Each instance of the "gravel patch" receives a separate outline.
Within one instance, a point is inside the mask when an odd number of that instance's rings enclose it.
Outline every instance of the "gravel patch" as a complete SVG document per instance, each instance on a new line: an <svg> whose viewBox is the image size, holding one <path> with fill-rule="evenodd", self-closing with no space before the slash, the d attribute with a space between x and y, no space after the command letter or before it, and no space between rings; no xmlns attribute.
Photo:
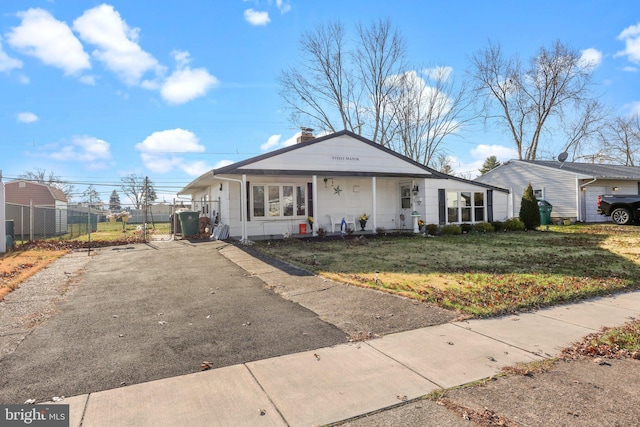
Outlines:
<svg viewBox="0 0 640 427"><path fill-rule="evenodd" d="M73 286L77 278L92 258L86 251L77 251L68 254L53 262L26 280L16 289L5 296L0 302L0 359L14 351L31 332L35 326L43 322L56 312L56 306L65 296Z"/></svg>

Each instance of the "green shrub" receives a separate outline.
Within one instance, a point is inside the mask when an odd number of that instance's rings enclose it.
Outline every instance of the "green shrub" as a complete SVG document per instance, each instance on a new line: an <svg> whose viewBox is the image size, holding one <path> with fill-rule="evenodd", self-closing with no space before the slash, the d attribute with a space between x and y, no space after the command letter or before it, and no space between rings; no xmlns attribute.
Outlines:
<svg viewBox="0 0 640 427"><path fill-rule="evenodd" d="M426 230L428 234L433 235L438 235L439 233L439 226L436 224L427 224L426 226Z"/></svg>
<svg viewBox="0 0 640 427"><path fill-rule="evenodd" d="M504 222L504 226L505 230L512 231L524 231L526 228L524 223L518 218L510 218Z"/></svg>
<svg viewBox="0 0 640 427"><path fill-rule="evenodd" d="M475 225L475 230L479 233L495 232L494 231L494 226L490 223L486 222L482 222Z"/></svg>
<svg viewBox="0 0 640 427"><path fill-rule="evenodd" d="M475 228L474 224L464 223L460 226L463 233L472 233L475 229Z"/></svg>
<svg viewBox="0 0 640 427"><path fill-rule="evenodd" d="M534 230L538 228L541 222L538 202L534 194L531 183L529 183L522 196L521 205L519 215L520 220L524 223L526 230Z"/></svg>
<svg viewBox="0 0 640 427"><path fill-rule="evenodd" d="M505 228L504 223L501 221L494 221L490 223L493 227L494 231L499 232L499 231L503 231Z"/></svg>
<svg viewBox="0 0 640 427"><path fill-rule="evenodd" d="M462 234L462 229L460 225L453 224L449 224L442 227L441 232L442 235L458 235Z"/></svg>

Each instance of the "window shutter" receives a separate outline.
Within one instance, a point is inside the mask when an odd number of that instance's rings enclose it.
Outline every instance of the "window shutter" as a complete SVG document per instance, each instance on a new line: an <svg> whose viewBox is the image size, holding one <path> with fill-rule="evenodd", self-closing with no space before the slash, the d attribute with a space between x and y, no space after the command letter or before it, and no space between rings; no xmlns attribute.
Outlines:
<svg viewBox="0 0 640 427"><path fill-rule="evenodd" d="M250 183L248 180L246 183L246 200L247 210L246 208L247 214L247 221L250 221L251 217L251 206L250 199L251 201L250 192L251 188Z"/></svg>
<svg viewBox="0 0 640 427"><path fill-rule="evenodd" d="M494 221L493 216L493 190L487 190L487 220L488 222L492 222Z"/></svg>
<svg viewBox="0 0 640 427"><path fill-rule="evenodd" d="M438 198L439 224L442 225L446 224L446 196L445 189L438 189Z"/></svg>
<svg viewBox="0 0 640 427"><path fill-rule="evenodd" d="M310 181L308 184L307 182L307 192L308 204L307 215L311 217L315 216L314 215L314 211L313 190L313 185Z"/></svg>

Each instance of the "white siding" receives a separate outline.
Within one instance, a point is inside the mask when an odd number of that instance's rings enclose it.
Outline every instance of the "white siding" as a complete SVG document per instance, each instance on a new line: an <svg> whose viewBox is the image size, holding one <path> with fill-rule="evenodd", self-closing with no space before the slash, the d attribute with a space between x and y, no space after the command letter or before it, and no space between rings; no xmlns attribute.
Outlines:
<svg viewBox="0 0 640 427"><path fill-rule="evenodd" d="M306 146L251 163L241 169L285 170L326 171L368 172L373 171L380 173L397 173L423 175L430 173L424 169L409 163L405 160L347 135L343 135Z"/></svg>
<svg viewBox="0 0 640 427"><path fill-rule="evenodd" d="M556 219L568 217L576 219L578 215L577 208L576 177L574 173L533 164L515 161L511 161L477 178L476 181L499 187L511 189L513 196L513 213L516 218L519 214L522 196L526 187L531 183L534 190L542 190L544 199L552 205L551 217Z"/></svg>

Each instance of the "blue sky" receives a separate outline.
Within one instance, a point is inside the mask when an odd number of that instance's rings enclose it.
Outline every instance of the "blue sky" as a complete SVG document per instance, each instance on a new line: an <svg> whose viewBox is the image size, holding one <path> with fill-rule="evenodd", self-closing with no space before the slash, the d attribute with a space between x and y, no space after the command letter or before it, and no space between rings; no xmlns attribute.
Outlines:
<svg viewBox="0 0 640 427"><path fill-rule="evenodd" d="M133 173L151 178L163 200L171 201L174 193L200 174L218 166L250 157L287 144L299 130L292 125L278 93L277 75L296 63L301 32L339 19L351 32L356 23L369 24L372 20L389 19L405 38L411 64L452 67L455 78L464 78L471 54L487 46L489 39L500 44L505 52L527 59L539 49L559 39L597 62L595 77L602 100L618 116L640 111L640 5L635 1L496 1L258 0L177 1L3 0L0 6L0 166L5 182L35 168L45 169L83 189L86 183L95 183L104 202L123 176ZM511 144L501 131L478 126L447 145L456 172L476 172L486 157L495 153L501 161L514 157Z"/></svg>

